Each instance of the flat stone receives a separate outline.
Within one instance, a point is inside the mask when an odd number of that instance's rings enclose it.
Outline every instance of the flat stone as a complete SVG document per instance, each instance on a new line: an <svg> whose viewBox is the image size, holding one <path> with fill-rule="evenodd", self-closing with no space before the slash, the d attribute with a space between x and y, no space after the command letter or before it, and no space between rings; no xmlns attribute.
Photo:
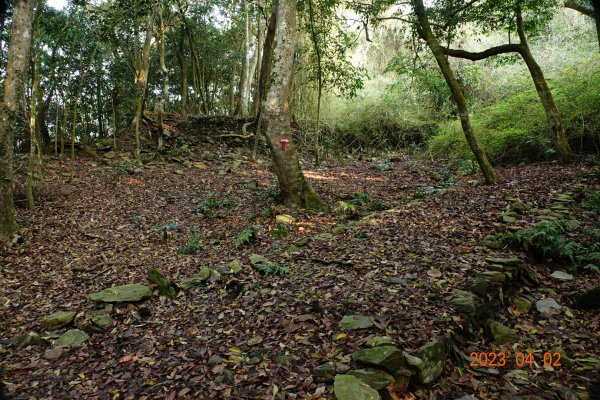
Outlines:
<svg viewBox="0 0 600 400"><path fill-rule="evenodd" d="M506 258L489 257L485 260L490 264L497 264L509 266L516 266L522 264L522 260L516 257Z"/></svg>
<svg viewBox="0 0 600 400"><path fill-rule="evenodd" d="M338 226L334 226L331 230L331 234L335 235L340 234L348 230L349 230L349 226L345 225L336 225Z"/></svg>
<svg viewBox="0 0 600 400"><path fill-rule="evenodd" d="M356 362L374 366L376 367L383 368L392 373L400 369L404 366L404 358L401 351L397 348L393 346L379 346L374 348L358 350L352 354L352 359Z"/></svg>
<svg viewBox="0 0 600 400"><path fill-rule="evenodd" d="M366 345L370 347L375 347L385 345L393 345L394 343L393 339L387 336L376 336L366 341Z"/></svg>
<svg viewBox="0 0 600 400"><path fill-rule="evenodd" d="M444 370L446 359L446 350L445 345L441 342L435 341L431 341L422 346L416 351L416 355L422 362L417 368L418 370L417 378L420 384L428 384L434 381Z"/></svg>
<svg viewBox="0 0 600 400"><path fill-rule="evenodd" d="M309 237L304 236L304 237L299 238L292 242L292 244L298 247L302 247L306 245L309 241L310 240Z"/></svg>
<svg viewBox="0 0 600 400"><path fill-rule="evenodd" d="M554 299L550 298L539 300L536 303L536 309L543 315L547 317L559 314L562 308Z"/></svg>
<svg viewBox="0 0 600 400"><path fill-rule="evenodd" d="M211 271L209 268L203 267L200 271L191 277L183 279L179 284L179 287L184 290L187 290L193 287L198 286L207 281L210 277Z"/></svg>
<svg viewBox="0 0 600 400"><path fill-rule="evenodd" d="M54 330L62 328L67 326L71 324L76 316L76 312L70 311L58 311L42 319L41 324L42 327L49 330Z"/></svg>
<svg viewBox="0 0 600 400"><path fill-rule="evenodd" d="M236 259L235 259L228 264L230 270L232 274L236 274L242 271L242 264L240 260Z"/></svg>
<svg viewBox="0 0 600 400"><path fill-rule="evenodd" d="M551 279L558 282L566 282L570 281L574 279L573 275L567 273L559 270L553 272L550 276Z"/></svg>
<svg viewBox="0 0 600 400"><path fill-rule="evenodd" d="M360 369L356 370L348 371L348 375L354 376L372 388L379 391L394 381L394 377L386 372L381 370L375 369Z"/></svg>
<svg viewBox="0 0 600 400"><path fill-rule="evenodd" d="M55 342L55 346L63 346L67 347L72 346L77 346L81 344L89 339L89 335L83 331L77 329L73 329L66 332L58 338Z"/></svg>
<svg viewBox="0 0 600 400"><path fill-rule="evenodd" d="M354 376L346 374L344 375L336 375L334 383L334 393L337 400L380 400L381 398L378 392Z"/></svg>
<svg viewBox="0 0 600 400"><path fill-rule="evenodd" d="M316 240L329 240L333 238L333 235L330 233L320 233L322 234L318 234L313 237Z"/></svg>
<svg viewBox="0 0 600 400"><path fill-rule="evenodd" d="M211 283L215 283L221 280L221 274L218 272L214 270L210 270L209 280Z"/></svg>
<svg viewBox="0 0 600 400"><path fill-rule="evenodd" d="M515 299L515 305L517 310L523 313L527 313L531 310L532 306L532 302L527 299L523 297L520 297Z"/></svg>
<svg viewBox="0 0 600 400"><path fill-rule="evenodd" d="M129 284L120 286L109 288L102 291L90 294L89 297L92 301L100 301L109 303L116 302L116 303L123 302L137 302L152 296L152 291L148 286L136 284Z"/></svg>
<svg viewBox="0 0 600 400"><path fill-rule="evenodd" d="M60 358L65 352L65 349L62 347L55 347L53 348L45 351L43 356L45 359L52 360L56 360Z"/></svg>
<svg viewBox="0 0 600 400"><path fill-rule="evenodd" d="M251 254L249 257L250 263L255 266L261 264L266 264L270 262L265 256L257 254Z"/></svg>
<svg viewBox="0 0 600 400"><path fill-rule="evenodd" d="M474 315L481 303L478 297L474 294L470 292L466 291L458 290L453 290L453 297L449 303L452 307L456 308L459 313L469 315Z"/></svg>
<svg viewBox="0 0 600 400"><path fill-rule="evenodd" d="M92 323L99 328L103 330L107 330L113 327L113 320L109 315L105 314L100 314L98 315L94 315L92 318Z"/></svg>
<svg viewBox="0 0 600 400"><path fill-rule="evenodd" d="M469 287L469 290L478 295L482 296L486 296L491 293L498 290L503 284L506 280L506 276L503 272L497 271L486 271L477 275L475 279Z"/></svg>
<svg viewBox="0 0 600 400"><path fill-rule="evenodd" d="M276 223L278 223L286 225L291 224L294 222L294 218L292 216L285 214L281 215L277 215L276 218Z"/></svg>
<svg viewBox="0 0 600 400"><path fill-rule="evenodd" d="M213 354L209 359L207 363L210 366L221 364L223 361L222 357L216 354Z"/></svg>
<svg viewBox="0 0 600 400"><path fill-rule="evenodd" d="M505 326L495 321L488 321L488 325L490 329L491 336L492 336L496 343L501 344L508 343L515 344L518 340L518 336L515 330L511 328Z"/></svg>
<svg viewBox="0 0 600 400"><path fill-rule="evenodd" d="M342 318L340 324L344 329L349 330L362 329L366 329L372 327L374 323L374 318L369 316L355 315L347 315Z"/></svg>

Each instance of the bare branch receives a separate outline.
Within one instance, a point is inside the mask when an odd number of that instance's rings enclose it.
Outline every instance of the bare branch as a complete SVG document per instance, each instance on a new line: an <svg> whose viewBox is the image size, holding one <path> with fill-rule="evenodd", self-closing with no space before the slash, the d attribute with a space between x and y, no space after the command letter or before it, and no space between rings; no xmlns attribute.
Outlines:
<svg viewBox="0 0 600 400"><path fill-rule="evenodd" d="M594 11L593 7L583 4L580 3L574 0L567 0L564 2L564 6L571 9L575 10L585 15L593 18L594 16Z"/></svg>

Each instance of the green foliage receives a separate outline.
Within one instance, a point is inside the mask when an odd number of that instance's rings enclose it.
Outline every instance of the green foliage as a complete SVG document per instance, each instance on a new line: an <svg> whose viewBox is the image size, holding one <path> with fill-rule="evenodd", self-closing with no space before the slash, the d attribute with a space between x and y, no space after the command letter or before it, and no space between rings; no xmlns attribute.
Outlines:
<svg viewBox="0 0 600 400"><path fill-rule="evenodd" d="M240 232L234 241L235 247L237 248L247 244L253 243L257 239L258 235L258 231L261 226L259 225L251 225Z"/></svg>
<svg viewBox="0 0 600 400"><path fill-rule="evenodd" d="M175 231L179 229L180 229L181 225L179 223L175 222L171 222L171 223L157 227L155 230L162 233L162 237L165 241L168 237L169 232Z"/></svg>
<svg viewBox="0 0 600 400"><path fill-rule="evenodd" d="M120 176L133 174L135 168L132 164L125 160L120 160L115 164L114 169L117 175L121 175Z"/></svg>
<svg viewBox="0 0 600 400"><path fill-rule="evenodd" d="M354 214L357 212L357 206L354 204L350 202L340 201L339 200L334 208L334 212L341 214L345 214L349 215Z"/></svg>
<svg viewBox="0 0 600 400"><path fill-rule="evenodd" d="M288 274L289 270L286 268L276 263L268 262L270 263L261 263L256 265L256 267L262 274L266 276L273 275L278 275L282 276Z"/></svg>
<svg viewBox="0 0 600 400"><path fill-rule="evenodd" d="M442 182L437 185L433 186L429 185L419 188L418 190L414 192L413 197L417 199L425 198L426 197L437 194L454 185L455 183L453 178L451 175L447 175Z"/></svg>
<svg viewBox="0 0 600 400"><path fill-rule="evenodd" d="M196 214L202 214L208 218L214 218L218 216L214 211L216 209L228 208L231 204L228 199L224 199L220 200L212 196L209 196L200 203L193 209Z"/></svg>
<svg viewBox="0 0 600 400"><path fill-rule="evenodd" d="M270 217L273 213L273 208L269 207L264 207L260 212L260 216L265 219Z"/></svg>
<svg viewBox="0 0 600 400"><path fill-rule="evenodd" d="M266 198L274 200L277 202L281 202L282 201L282 197L280 189L277 187L269 187L263 191L262 196L264 198Z"/></svg>
<svg viewBox="0 0 600 400"><path fill-rule="evenodd" d="M278 223L275 228L272 232L272 234L276 237L282 238L288 236L290 232L289 231L287 228L287 226L281 223Z"/></svg>
<svg viewBox="0 0 600 400"><path fill-rule="evenodd" d="M203 250L203 246L200 241L202 236L198 235L193 235L188 241L185 245L178 247L177 252L180 254L186 254L184 255L194 254L199 252Z"/></svg>
<svg viewBox="0 0 600 400"><path fill-rule="evenodd" d="M582 206L587 209L596 214L600 214L600 193L599 191L595 191L589 193L586 199L582 202Z"/></svg>
<svg viewBox="0 0 600 400"><path fill-rule="evenodd" d="M388 171L392 169L390 161L386 159L385 159L378 162L372 164L372 167L382 172Z"/></svg>

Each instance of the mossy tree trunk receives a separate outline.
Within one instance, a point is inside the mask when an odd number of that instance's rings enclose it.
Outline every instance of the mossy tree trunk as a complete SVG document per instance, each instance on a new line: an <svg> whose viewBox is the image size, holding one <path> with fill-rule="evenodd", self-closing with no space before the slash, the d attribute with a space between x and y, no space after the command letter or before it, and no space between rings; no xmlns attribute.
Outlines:
<svg viewBox="0 0 600 400"><path fill-rule="evenodd" d="M290 207L318 208L325 204L308 184L300 167L298 154L291 135L289 103L291 87L295 48L297 39L296 0L279 0L277 7L277 25L275 31L275 43L273 55L274 61L272 72L272 81L268 90L264 107L261 118L268 144L273 160L273 168L277 176L284 203ZM281 139L287 140L287 145L284 151L281 144Z"/></svg>
<svg viewBox="0 0 600 400"><path fill-rule="evenodd" d="M494 184L498 182L498 178L491 165L484 150L481 148L476 138L471 124L467 105L464 93L452 70L444 52L432 30L422 0L413 0L414 10L418 20L418 30L419 34L426 42L433 54L438 64L456 103L459 113L462 128L467 142L477 161L485 180L485 184Z"/></svg>
<svg viewBox="0 0 600 400"><path fill-rule="evenodd" d="M16 220L13 195L14 191L13 150L13 136L19 102L23 87L24 77L26 73L31 42L32 20L35 0L15 0L13 7L11 30L8 51L8 59L5 70L4 91L0 106L0 239L3 240L18 231L19 227Z"/></svg>

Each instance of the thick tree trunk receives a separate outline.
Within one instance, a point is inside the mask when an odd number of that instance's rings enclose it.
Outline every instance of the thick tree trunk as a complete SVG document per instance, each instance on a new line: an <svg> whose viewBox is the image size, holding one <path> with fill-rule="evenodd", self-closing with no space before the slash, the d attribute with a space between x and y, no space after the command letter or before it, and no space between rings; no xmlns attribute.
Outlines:
<svg viewBox="0 0 600 400"><path fill-rule="evenodd" d="M558 152L562 162L566 163L571 161L573 157L558 110L541 68L537 63L530 50L523 27L522 14L520 8L517 8L516 14L517 24L517 29L520 40L520 45L521 49L520 53L526 64L532 77L537 92L546 114L547 119L553 133L552 139L554 147Z"/></svg>
<svg viewBox="0 0 600 400"><path fill-rule="evenodd" d="M262 10L263 2L262 0L258 0L257 23L256 65L255 70L255 88L253 109L253 114L257 117L259 112L260 106L260 97L259 83L261 71L263 40L264 27L261 10Z"/></svg>
<svg viewBox="0 0 600 400"><path fill-rule="evenodd" d="M0 239L4 240L14 233L18 231L19 227L16 221L13 196L14 186L13 157L13 135L19 99L23 89L24 76L26 72L31 41L32 19L35 0L16 0L14 4L9 45L9 51L4 82L4 93L0 105Z"/></svg>
<svg viewBox="0 0 600 400"><path fill-rule="evenodd" d="M441 46L440 45L432 30L422 0L413 0L414 10L419 22L419 33L427 43L433 54L443 74L449 88L458 107L461 124L466 139L477 161L485 180L485 184L494 184L498 182L498 178L491 165L484 150L480 147L471 125L468 109L464 93L453 72Z"/></svg>
<svg viewBox="0 0 600 400"><path fill-rule="evenodd" d="M285 204L290 207L300 207L315 208L322 207L324 203L309 186L301 170L297 151L291 135L289 102L293 68L295 47L297 39L296 0L279 0L277 7L277 26L275 36L275 41L273 73L273 80L267 94L265 107L262 118L269 148L273 158L273 168L278 178L280 188ZM287 145L284 151L281 143L282 139L287 141Z"/></svg>
<svg viewBox="0 0 600 400"><path fill-rule="evenodd" d="M165 30L163 18L163 11L161 3L158 3L159 15L159 22L160 24L159 29L160 51L159 57L160 69L162 74L163 82L162 96L162 100L161 104L163 111L168 108L169 100L169 91L168 70L166 66L165 57Z"/></svg>
<svg viewBox="0 0 600 400"><path fill-rule="evenodd" d="M240 79L238 104L237 102L235 113L236 116L246 117L248 113L248 97L247 97L249 78L249 66L250 62L249 47L249 19L247 3L243 0L244 24L244 37L243 48L242 69Z"/></svg>
<svg viewBox="0 0 600 400"><path fill-rule="evenodd" d="M185 35L183 31L182 31L179 42L178 53L177 53L180 70L180 84L181 106L181 113L187 113L188 91L188 77L187 66L185 60Z"/></svg>
<svg viewBox="0 0 600 400"><path fill-rule="evenodd" d="M315 165L319 166L321 162L321 147L320 124L320 115L323 84L322 79L323 78L322 74L321 51L318 37L317 36L315 24L315 14L313 7L312 0L308 0L310 25L311 27L311 38L317 61L317 85L318 83L317 102L316 127L315 132L316 137L315 144Z"/></svg>

